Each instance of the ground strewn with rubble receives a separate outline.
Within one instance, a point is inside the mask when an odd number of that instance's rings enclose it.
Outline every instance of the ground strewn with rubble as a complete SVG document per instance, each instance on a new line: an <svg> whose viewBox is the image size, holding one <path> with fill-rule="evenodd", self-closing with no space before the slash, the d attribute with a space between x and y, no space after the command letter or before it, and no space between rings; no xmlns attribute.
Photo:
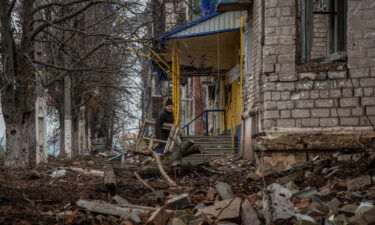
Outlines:
<svg viewBox="0 0 375 225"><path fill-rule="evenodd" d="M172 224L297 224L375 224L375 155L371 153L337 153L328 159L321 159L317 157L309 165L298 165L283 172L256 171L253 163L230 156L193 167L175 168L166 168L168 173L178 186L170 187L157 170L151 166L134 166L130 161L123 166L115 163L108 164L106 156L87 156L75 161L61 161L57 160L33 170L0 171L0 224L127 224L153 224L157 225ZM115 181L109 184L105 174L108 169L114 171Z"/></svg>

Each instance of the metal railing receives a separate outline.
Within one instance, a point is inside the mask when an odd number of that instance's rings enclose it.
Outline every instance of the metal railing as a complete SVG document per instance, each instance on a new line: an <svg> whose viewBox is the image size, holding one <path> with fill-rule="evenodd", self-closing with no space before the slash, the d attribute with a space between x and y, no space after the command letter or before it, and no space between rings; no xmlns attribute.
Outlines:
<svg viewBox="0 0 375 225"><path fill-rule="evenodd" d="M186 124L181 128L182 130L186 128L186 131L187 135L190 135L190 130L189 128L190 124L194 123L195 121L201 117L203 117L205 121L205 134L207 137L209 133L208 128L209 128L208 125L209 125L208 114L211 113L219 112L219 113L223 112L224 114L224 121L225 119L225 110L221 109L214 109L210 110L204 110L204 111L189 122Z"/></svg>

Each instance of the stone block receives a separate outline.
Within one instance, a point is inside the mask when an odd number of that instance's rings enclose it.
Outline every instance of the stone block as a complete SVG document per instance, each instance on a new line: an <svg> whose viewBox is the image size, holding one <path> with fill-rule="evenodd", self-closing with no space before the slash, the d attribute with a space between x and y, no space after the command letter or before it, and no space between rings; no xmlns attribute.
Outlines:
<svg viewBox="0 0 375 225"><path fill-rule="evenodd" d="M348 97L352 97L354 96L353 93L353 88L344 88L343 87L342 92L343 97L350 98Z"/></svg>
<svg viewBox="0 0 375 225"><path fill-rule="evenodd" d="M291 99L291 95L289 91L283 91L285 92L281 92L281 100L290 100Z"/></svg>
<svg viewBox="0 0 375 225"><path fill-rule="evenodd" d="M281 92L272 92L272 100L275 101L282 99L281 98Z"/></svg>
<svg viewBox="0 0 375 225"><path fill-rule="evenodd" d="M295 118L305 118L310 117L310 110L308 109L294 109L296 110L292 110L292 117Z"/></svg>
<svg viewBox="0 0 375 225"><path fill-rule="evenodd" d="M339 123L337 118L321 118L320 121L320 126L323 127L327 127L338 126L338 122Z"/></svg>
<svg viewBox="0 0 375 225"><path fill-rule="evenodd" d="M299 100L295 101L296 108L313 108L314 106L314 100Z"/></svg>
<svg viewBox="0 0 375 225"><path fill-rule="evenodd" d="M277 101L277 109L293 109L294 107L293 101Z"/></svg>
<svg viewBox="0 0 375 225"><path fill-rule="evenodd" d="M349 72L351 78L360 78L369 77L370 75L370 69L368 68L360 68L358 69L350 69Z"/></svg>
<svg viewBox="0 0 375 225"><path fill-rule="evenodd" d="M272 92L267 91L266 93L265 91L263 97L264 101L272 100L272 93L271 95Z"/></svg>
<svg viewBox="0 0 375 225"><path fill-rule="evenodd" d="M264 81L267 82L276 82L279 80L279 76L278 73L264 73L266 74L262 77L264 77Z"/></svg>
<svg viewBox="0 0 375 225"><path fill-rule="evenodd" d="M314 90L310 91L310 98L315 99L319 98L319 90Z"/></svg>
<svg viewBox="0 0 375 225"><path fill-rule="evenodd" d="M317 99L319 100L315 100L315 106L318 107L323 107L321 108L328 107L334 107L334 100L330 99Z"/></svg>
<svg viewBox="0 0 375 225"><path fill-rule="evenodd" d="M325 72L320 72L318 73L317 74L317 78L315 79L320 80L326 80L327 78L327 73Z"/></svg>
<svg viewBox="0 0 375 225"><path fill-rule="evenodd" d="M269 37L265 37L264 43L266 44L264 45L277 45L279 42L279 37L273 37L267 36ZM266 12L267 14L267 11Z"/></svg>
<svg viewBox="0 0 375 225"><path fill-rule="evenodd" d="M329 90L320 90L319 93L320 98L329 98Z"/></svg>
<svg viewBox="0 0 375 225"><path fill-rule="evenodd" d="M337 81L334 85L335 88L354 88L359 87L359 83L358 79L340 79L342 80L337 80Z"/></svg>
<svg viewBox="0 0 375 225"><path fill-rule="evenodd" d="M314 82L312 81L307 80L303 81L300 81L296 83L296 90L311 90L313 88Z"/></svg>
<svg viewBox="0 0 375 225"><path fill-rule="evenodd" d="M346 78L347 74L346 71L330 71L329 73L328 71L328 75L327 73L329 79L339 79Z"/></svg>
<svg viewBox="0 0 375 225"><path fill-rule="evenodd" d="M268 27L277 27L279 25L279 21L277 17L268 17L270 18L266 18L265 21L265 26Z"/></svg>
<svg viewBox="0 0 375 225"><path fill-rule="evenodd" d="M277 108L276 101L266 101L264 104L264 108L265 110L269 110L276 109Z"/></svg>
<svg viewBox="0 0 375 225"><path fill-rule="evenodd" d="M216 189L219 194L223 200L233 199L235 196L232 190L230 185L226 183L220 182L218 182L215 186Z"/></svg>
<svg viewBox="0 0 375 225"><path fill-rule="evenodd" d="M317 78L318 74L313 72L309 72L305 73L299 73L298 75L300 80L315 80Z"/></svg>
<svg viewBox="0 0 375 225"><path fill-rule="evenodd" d="M314 84L314 88L317 89L329 89L333 88L331 86L331 82L329 81L315 81Z"/></svg>
<svg viewBox="0 0 375 225"><path fill-rule="evenodd" d="M334 90L330 90L330 97L333 98L338 98L342 96L341 89L332 89Z"/></svg>
<svg viewBox="0 0 375 225"><path fill-rule="evenodd" d="M272 82L268 82L270 83L266 83L263 85L263 89L266 91L272 91L276 90L276 83Z"/></svg>
<svg viewBox="0 0 375 225"><path fill-rule="evenodd" d="M286 74L295 74L295 78L297 81L297 75L295 73L295 67L296 67L294 63L283 63L285 64L281 64L281 72L285 73Z"/></svg>
<svg viewBox="0 0 375 225"><path fill-rule="evenodd" d="M278 119L277 122L277 127L295 127L295 120L293 119Z"/></svg>
<svg viewBox="0 0 375 225"><path fill-rule="evenodd" d="M373 96L374 92L374 88L370 87L366 88L363 88L363 92L364 96L368 96L369 97Z"/></svg>
<svg viewBox="0 0 375 225"><path fill-rule="evenodd" d="M292 73L288 74L282 74L279 76L279 80L283 82L293 81L297 81L298 79L298 77L296 73Z"/></svg>
<svg viewBox="0 0 375 225"><path fill-rule="evenodd" d="M375 105L375 97L364 97L362 98L361 99L361 104L362 106L369 105Z"/></svg>
<svg viewBox="0 0 375 225"><path fill-rule="evenodd" d="M300 94L300 98L303 99L309 99L309 91L301 91Z"/></svg>
<svg viewBox="0 0 375 225"><path fill-rule="evenodd" d="M354 95L355 97L359 97L363 96L364 92L363 93L363 88L355 88L354 91Z"/></svg>
<svg viewBox="0 0 375 225"><path fill-rule="evenodd" d="M263 68L262 72L265 73L270 73L275 71L275 69L274 64L267 63L263 63Z"/></svg>
<svg viewBox="0 0 375 225"><path fill-rule="evenodd" d="M319 119L315 118L310 118L308 119L303 119L302 122L302 127L319 127Z"/></svg>
<svg viewBox="0 0 375 225"><path fill-rule="evenodd" d="M289 90L294 90L295 88L294 82L279 82L278 84L277 82L276 89L276 90L281 91L285 91L287 90L291 91Z"/></svg>
<svg viewBox="0 0 375 225"><path fill-rule="evenodd" d="M277 62L281 64L286 63L291 63L295 62L295 55L288 54L286 55L279 55L277 58Z"/></svg>
<svg viewBox="0 0 375 225"><path fill-rule="evenodd" d="M266 110L264 113L264 119L276 119L280 117L280 115L278 110Z"/></svg>
<svg viewBox="0 0 375 225"><path fill-rule="evenodd" d="M337 108L337 113L339 117L349 117L351 112L351 110L349 109L345 109L339 108L338 110Z"/></svg>
<svg viewBox="0 0 375 225"><path fill-rule="evenodd" d="M281 110L280 112L281 118L290 118L291 114L292 113L288 110Z"/></svg>
<svg viewBox="0 0 375 225"><path fill-rule="evenodd" d="M291 100L297 100L301 99L301 93L299 92L293 92L291 95Z"/></svg>
<svg viewBox="0 0 375 225"><path fill-rule="evenodd" d="M318 117L329 117L330 110L328 109L312 109L311 111L312 117L316 118L316 117L320 118Z"/></svg>
<svg viewBox="0 0 375 225"><path fill-rule="evenodd" d="M351 114L354 116L362 116L363 115L363 111L364 111L362 107L357 107L359 108L352 108L351 110Z"/></svg>
<svg viewBox="0 0 375 225"><path fill-rule="evenodd" d="M333 117L338 117L338 115L337 110L338 112L337 108L329 110L331 111L331 112L330 116Z"/></svg>
<svg viewBox="0 0 375 225"><path fill-rule="evenodd" d="M366 115L369 116L374 116L375 114L375 107L373 106L371 107L366 107Z"/></svg>
<svg viewBox="0 0 375 225"><path fill-rule="evenodd" d="M359 98L341 98L340 101L340 107L355 107L359 105Z"/></svg>
<svg viewBox="0 0 375 225"><path fill-rule="evenodd" d="M276 120L272 119L265 119L263 123L264 123L264 129L268 129L271 128L276 127Z"/></svg>
<svg viewBox="0 0 375 225"><path fill-rule="evenodd" d="M359 118L351 117L347 117L349 118L342 117L344 118L340 118L340 125L345 126L358 126L359 124Z"/></svg>
<svg viewBox="0 0 375 225"><path fill-rule="evenodd" d="M363 87L375 87L375 78L362 78L358 81L360 82L360 86Z"/></svg>
<svg viewBox="0 0 375 225"><path fill-rule="evenodd" d="M347 187L348 191L354 191L359 190L368 185L371 185L371 177L369 175L365 175L363 176L351 179L347 179Z"/></svg>

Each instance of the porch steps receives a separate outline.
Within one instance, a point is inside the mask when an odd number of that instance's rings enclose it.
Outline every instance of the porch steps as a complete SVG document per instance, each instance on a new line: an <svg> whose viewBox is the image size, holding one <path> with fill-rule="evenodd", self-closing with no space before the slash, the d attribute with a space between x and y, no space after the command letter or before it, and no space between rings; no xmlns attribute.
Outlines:
<svg viewBox="0 0 375 225"><path fill-rule="evenodd" d="M194 141L194 143L202 147L202 153L194 154L184 158L183 163L189 163L194 165L195 164L213 160L218 158L222 158L237 153L238 145L235 139L233 144L231 135L220 135L218 136L181 136L181 141L190 141L188 140Z"/></svg>

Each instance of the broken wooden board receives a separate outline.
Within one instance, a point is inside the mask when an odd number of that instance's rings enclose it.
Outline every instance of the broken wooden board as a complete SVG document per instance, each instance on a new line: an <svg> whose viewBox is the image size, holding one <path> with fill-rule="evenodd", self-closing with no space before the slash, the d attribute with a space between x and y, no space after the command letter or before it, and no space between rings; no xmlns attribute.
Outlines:
<svg viewBox="0 0 375 225"><path fill-rule="evenodd" d="M135 205L123 205L125 204L120 205L116 205L104 202L97 201L79 200L76 203L76 205L85 209L92 212L110 215L119 216L123 218L128 219L128 218L136 222L140 219L139 218L138 216L142 213L150 213L155 211L156 209L151 207L147 207Z"/></svg>

